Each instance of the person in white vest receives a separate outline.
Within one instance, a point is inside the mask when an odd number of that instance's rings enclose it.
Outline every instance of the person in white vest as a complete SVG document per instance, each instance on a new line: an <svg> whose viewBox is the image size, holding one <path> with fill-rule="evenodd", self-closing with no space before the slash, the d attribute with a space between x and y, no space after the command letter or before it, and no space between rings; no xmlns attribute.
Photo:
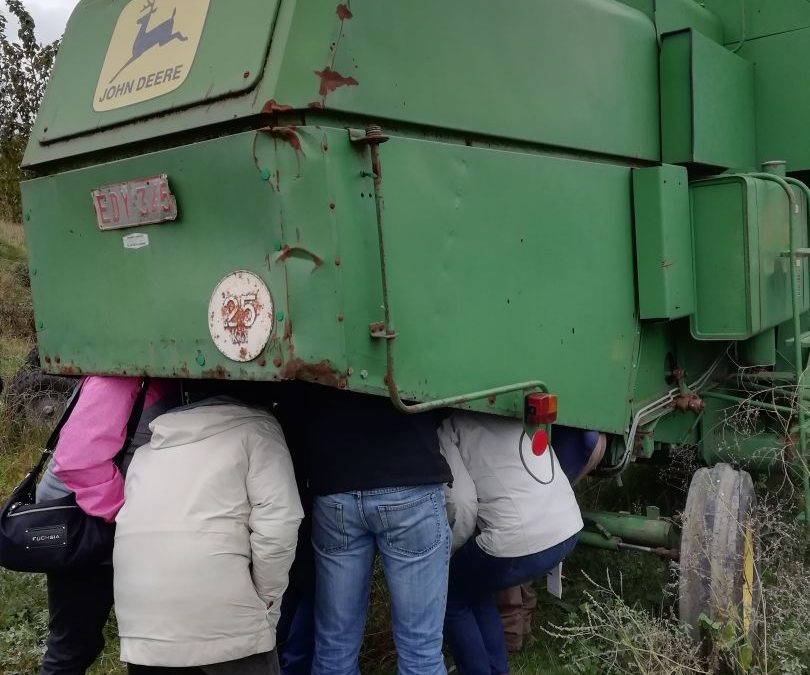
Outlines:
<svg viewBox="0 0 810 675"><path fill-rule="evenodd" d="M125 483L125 503L117 517L114 557L115 606L121 640L121 657L132 675L182 671L184 675L273 675L279 673L275 647L275 629L303 515L290 456L280 425L270 413L226 399L211 399L161 415L150 426L153 433L150 444L136 450Z"/></svg>
<svg viewBox="0 0 810 675"><path fill-rule="evenodd" d="M448 516L452 527L454 553L451 559L448 598L445 620L445 635L460 675L492 675L508 673L507 653L502 625L495 598L496 592L545 575L559 564L573 549L583 522L573 491L551 448L526 436L520 421L475 413L454 412L438 430L440 446L453 472L453 484L446 489Z"/></svg>

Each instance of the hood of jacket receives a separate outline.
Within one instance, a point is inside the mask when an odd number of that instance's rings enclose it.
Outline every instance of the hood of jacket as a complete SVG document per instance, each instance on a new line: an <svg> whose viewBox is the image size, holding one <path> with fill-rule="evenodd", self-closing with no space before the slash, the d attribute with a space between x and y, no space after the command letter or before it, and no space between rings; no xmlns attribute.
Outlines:
<svg viewBox="0 0 810 675"><path fill-rule="evenodd" d="M272 419L268 412L249 407L227 397L216 397L173 410L154 419L150 426L152 433L150 444L152 449L162 449L183 446L209 438L228 431L245 424Z"/></svg>

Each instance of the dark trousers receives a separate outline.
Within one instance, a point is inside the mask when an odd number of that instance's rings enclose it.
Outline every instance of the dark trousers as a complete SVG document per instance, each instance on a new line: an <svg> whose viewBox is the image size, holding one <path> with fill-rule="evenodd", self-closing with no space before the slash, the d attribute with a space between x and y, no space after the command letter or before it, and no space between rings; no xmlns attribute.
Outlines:
<svg viewBox="0 0 810 675"><path fill-rule="evenodd" d="M514 558L498 558L484 552L473 537L451 557L448 597L444 628L444 634L460 675L501 675L508 672L508 659L503 627L495 598L496 592L545 575L567 556L575 546L577 534L559 544L532 555Z"/></svg>
<svg viewBox="0 0 810 675"><path fill-rule="evenodd" d="M46 651L41 664L40 675L83 675L101 652L104 646L103 630L113 604L113 565L104 565L81 571L51 573L47 575L49 618L49 630L46 646Z"/></svg>
<svg viewBox="0 0 810 675"><path fill-rule="evenodd" d="M282 603L280 620L277 629L277 641L281 675L310 675L314 653L315 637L314 600L310 595L301 593L291 586L285 592Z"/></svg>
<svg viewBox="0 0 810 675"><path fill-rule="evenodd" d="M226 662L196 667L166 667L144 666L128 664L128 675L279 675L280 671L276 650Z"/></svg>

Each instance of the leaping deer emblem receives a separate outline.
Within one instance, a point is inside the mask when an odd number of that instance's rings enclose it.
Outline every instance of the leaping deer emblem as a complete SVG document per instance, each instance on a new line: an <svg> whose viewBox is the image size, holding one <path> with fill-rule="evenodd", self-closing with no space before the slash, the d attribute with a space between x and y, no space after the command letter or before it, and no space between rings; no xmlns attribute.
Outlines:
<svg viewBox="0 0 810 675"><path fill-rule="evenodd" d="M143 55L147 51L156 46L163 46L174 40L185 42L188 38L180 33L174 31L174 22L176 11L175 7L170 18L164 21L150 30L147 29L152 15L156 13L156 0L147 0L147 4L142 8L141 12L148 10L148 12L135 21L141 26L132 47L132 56L109 82L115 81L124 70Z"/></svg>

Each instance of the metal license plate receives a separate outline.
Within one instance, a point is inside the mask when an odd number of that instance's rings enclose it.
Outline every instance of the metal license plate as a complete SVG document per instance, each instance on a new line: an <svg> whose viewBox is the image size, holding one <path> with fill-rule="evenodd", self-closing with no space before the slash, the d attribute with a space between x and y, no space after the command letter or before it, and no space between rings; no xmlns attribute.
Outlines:
<svg viewBox="0 0 810 675"><path fill-rule="evenodd" d="M163 175L129 181L96 188L91 193L99 230L111 230L176 220L178 214L176 200L170 189L167 175Z"/></svg>

